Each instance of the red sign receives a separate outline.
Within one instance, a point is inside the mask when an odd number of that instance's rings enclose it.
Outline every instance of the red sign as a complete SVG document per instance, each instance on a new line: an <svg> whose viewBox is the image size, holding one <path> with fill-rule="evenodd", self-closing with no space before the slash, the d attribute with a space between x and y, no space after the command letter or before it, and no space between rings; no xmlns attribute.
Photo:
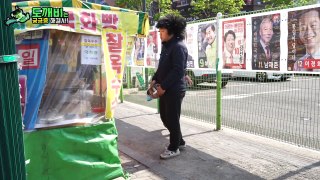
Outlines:
<svg viewBox="0 0 320 180"><path fill-rule="evenodd" d="M38 44L29 44L27 45L17 45L17 50L20 57L22 57L23 61L22 66L23 71L25 69L38 69L40 66L40 45Z"/></svg>
<svg viewBox="0 0 320 180"><path fill-rule="evenodd" d="M303 62L303 67L306 69L320 69L320 59L305 59Z"/></svg>

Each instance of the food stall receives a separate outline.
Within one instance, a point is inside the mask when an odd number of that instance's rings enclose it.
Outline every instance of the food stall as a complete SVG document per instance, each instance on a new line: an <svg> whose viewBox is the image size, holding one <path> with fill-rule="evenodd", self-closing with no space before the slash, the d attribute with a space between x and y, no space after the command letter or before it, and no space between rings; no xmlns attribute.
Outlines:
<svg viewBox="0 0 320 180"><path fill-rule="evenodd" d="M16 23L11 26L15 29L16 51L21 58L20 65L19 78L22 114L25 133L24 133L27 175L28 179L111 179L125 175L121 166L117 148L117 131L115 126L113 114L115 106L119 101L120 89L122 85L123 73L125 62L125 55L133 49L127 49L125 44L137 36L146 36L148 32L148 17L147 13L73 0L41 0L12 3L13 13L21 13L31 18L23 23Z"/></svg>

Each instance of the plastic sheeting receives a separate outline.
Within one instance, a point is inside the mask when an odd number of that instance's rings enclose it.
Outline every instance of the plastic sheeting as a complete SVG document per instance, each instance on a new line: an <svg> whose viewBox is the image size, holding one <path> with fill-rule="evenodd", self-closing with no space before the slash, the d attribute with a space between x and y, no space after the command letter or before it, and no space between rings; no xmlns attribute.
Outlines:
<svg viewBox="0 0 320 180"><path fill-rule="evenodd" d="M86 180L104 180L113 179L119 177L125 177L118 155L117 144L117 131L113 120L102 124L88 126L84 126L47 130L28 132L25 133L25 148L27 164L27 178L31 180L56 179L59 180L69 179Z"/></svg>
<svg viewBox="0 0 320 180"><path fill-rule="evenodd" d="M50 38L51 41L49 50L47 71L47 80L45 90L42 99L40 110L38 123L56 123L61 121L88 118L90 119L95 117L99 112L99 108L104 113L105 104L105 100L104 96L106 91L105 78L101 79L103 74L105 77L105 72L101 72L104 66L91 64L85 60L85 54L90 54L91 58L96 57L101 65L102 59L101 54L97 52L99 49L101 53L101 45L97 46L92 45L96 42L91 42L90 38L86 39L82 38L82 36L94 38L98 36L82 35L77 33L73 33L60 31L50 31Z"/></svg>
<svg viewBox="0 0 320 180"><path fill-rule="evenodd" d="M56 30L38 30L20 34L16 36L17 52L23 58L22 67L23 71L20 71L21 98L21 104L23 108L23 117L25 126L27 130L44 127L77 123L89 123L99 119L105 111L105 99L106 87L105 70L102 59L101 44L100 36L86 35Z"/></svg>

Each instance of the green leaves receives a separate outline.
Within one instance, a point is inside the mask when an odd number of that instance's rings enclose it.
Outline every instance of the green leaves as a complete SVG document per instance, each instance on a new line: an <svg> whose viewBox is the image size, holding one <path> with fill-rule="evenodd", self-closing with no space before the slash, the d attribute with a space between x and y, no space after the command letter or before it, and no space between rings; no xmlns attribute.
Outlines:
<svg viewBox="0 0 320 180"><path fill-rule="evenodd" d="M242 8L245 4L243 0L196 0L192 0L191 3L192 7L193 5L193 10L192 15L197 16L201 18L206 18L215 17L218 12L220 12L223 14L232 14L239 13Z"/></svg>
<svg viewBox="0 0 320 180"><path fill-rule="evenodd" d="M223 14L232 14L239 13L243 7L244 4L245 6L244 0L192 0L191 3L191 10L189 10L191 16L200 18L201 19L206 18L215 17L218 12L220 12ZM150 9L150 5L152 4L152 1L157 1L159 4L160 12L154 15L152 19L157 20L161 17L169 13L180 14L178 10L172 9L172 0L146 0L146 9L147 13ZM139 11L142 11L143 7L143 3L141 2L144 0L116 0L116 5L120 7Z"/></svg>
<svg viewBox="0 0 320 180"><path fill-rule="evenodd" d="M155 20L157 20L161 17L165 16L167 14L180 14L179 11L176 10L171 8L172 2L169 0L160 0L160 5L159 3L160 9L160 14L159 12L158 16L154 17Z"/></svg>
<svg viewBox="0 0 320 180"><path fill-rule="evenodd" d="M132 10L141 11L143 10L143 0L116 0L115 2L118 7L124 8ZM146 2L146 8L147 10L150 9L150 5L152 0L145 0Z"/></svg>
<svg viewBox="0 0 320 180"><path fill-rule="evenodd" d="M167 14L172 13L176 14L180 14L179 11L175 10L171 8L172 3L171 0L157 0L159 3L160 13L156 13L153 18L154 20L158 20L161 17ZM142 11L143 9L143 0L116 0L116 5L122 8L125 8L138 11ZM150 10L151 6L153 0L145 0L146 2L146 11L148 12Z"/></svg>

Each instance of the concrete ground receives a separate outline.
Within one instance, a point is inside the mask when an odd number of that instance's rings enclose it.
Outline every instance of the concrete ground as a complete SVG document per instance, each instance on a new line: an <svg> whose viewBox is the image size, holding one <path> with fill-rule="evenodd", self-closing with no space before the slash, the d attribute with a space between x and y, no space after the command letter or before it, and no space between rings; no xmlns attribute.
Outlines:
<svg viewBox="0 0 320 180"><path fill-rule="evenodd" d="M180 156L166 160L161 160L158 155L164 151L164 147L168 142L168 131L164 128L159 116L154 109L127 102L118 105L115 112L116 121L116 125L119 135L118 141L121 161L125 170L131 174L131 179L172 179L176 180L185 179L195 180L236 179L246 179L244 180L256 179L320 179L320 152L304 148L270 139L222 127L221 131L213 131L214 127L213 125L182 117L181 122L182 133L187 144L187 148L181 152Z"/></svg>

